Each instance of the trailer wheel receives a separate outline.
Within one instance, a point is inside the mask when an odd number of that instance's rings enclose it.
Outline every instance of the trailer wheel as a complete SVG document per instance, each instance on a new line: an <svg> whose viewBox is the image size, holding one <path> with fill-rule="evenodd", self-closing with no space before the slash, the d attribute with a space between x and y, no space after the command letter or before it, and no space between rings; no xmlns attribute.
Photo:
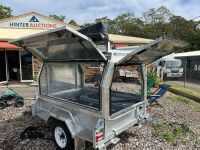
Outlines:
<svg viewBox="0 0 200 150"><path fill-rule="evenodd" d="M73 140L69 131L66 126L63 122L58 121L54 123L53 122L52 129L52 133L54 142L56 145L58 149L59 150L73 150L74 148L74 140Z"/></svg>
<svg viewBox="0 0 200 150"><path fill-rule="evenodd" d="M0 110L3 109L7 108L6 107L6 103L2 101L0 101Z"/></svg>

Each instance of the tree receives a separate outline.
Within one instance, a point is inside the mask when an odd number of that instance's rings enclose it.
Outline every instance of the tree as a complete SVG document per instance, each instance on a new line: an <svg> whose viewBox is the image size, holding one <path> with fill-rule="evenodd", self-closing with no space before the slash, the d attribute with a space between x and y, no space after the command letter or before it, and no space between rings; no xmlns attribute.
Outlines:
<svg viewBox="0 0 200 150"><path fill-rule="evenodd" d="M187 20L184 18L180 16L174 16L170 18L170 21L167 26L169 27L165 30L167 30L168 34L172 36L186 41L190 43L190 49L195 50L199 50L200 48L200 29L196 26L198 26L199 22L191 20Z"/></svg>
<svg viewBox="0 0 200 150"><path fill-rule="evenodd" d="M122 34L127 35L131 34L130 30L129 30L131 26L137 26L139 22L141 24L140 19L136 18L133 13L124 13L118 16L115 19L111 19L106 16L101 18L97 18L95 21L95 23L101 22L106 23L109 25L108 31L109 33L118 34Z"/></svg>
<svg viewBox="0 0 200 150"><path fill-rule="evenodd" d="M131 24L135 24L136 19L133 13L122 13L122 14L118 16L113 20L114 22L114 30L119 34L127 34L127 26L128 28Z"/></svg>
<svg viewBox="0 0 200 150"><path fill-rule="evenodd" d="M60 21L63 21L64 23L64 19L67 17L64 15L60 15L60 16L53 14L54 15L49 15L49 17L51 17Z"/></svg>
<svg viewBox="0 0 200 150"><path fill-rule="evenodd" d="M154 39L161 36L168 35L167 30L167 24L170 20L170 19L173 15L166 7L162 6L156 9L154 8L148 10L148 11L143 13L143 17L142 17L144 21L143 32L144 32L146 37L149 38Z"/></svg>
<svg viewBox="0 0 200 150"><path fill-rule="evenodd" d="M114 26L114 21L106 16L105 17L97 18L95 21L95 23L99 23L100 22L108 24L108 32L111 33L115 33Z"/></svg>
<svg viewBox="0 0 200 150"><path fill-rule="evenodd" d="M109 33L126 35L146 38L155 39L161 36L168 35L188 42L191 44L190 49L186 49L183 51L192 50L199 50L200 48L200 21L188 20L180 16L176 16L171 13L166 7L162 6L160 6L162 7L149 9L148 11L143 13L143 18L135 17L133 13L125 13L118 15L115 19L111 19L106 16L104 17L98 18L92 23L87 23L82 26L82 27L94 24L94 23L103 22L108 24L109 26L109 30L108 28Z"/></svg>
<svg viewBox="0 0 200 150"><path fill-rule="evenodd" d="M143 16L144 22L148 24L148 23L152 24L159 23L165 23L169 21L169 19L174 15L164 6L162 6L158 8L157 9L153 8L149 10L148 11L143 13Z"/></svg>
<svg viewBox="0 0 200 150"><path fill-rule="evenodd" d="M69 24L76 26L78 26L78 25L75 20L74 21L73 19L69 21Z"/></svg>
<svg viewBox="0 0 200 150"><path fill-rule="evenodd" d="M7 18L12 16L12 11L10 7L6 6L0 5L0 19L2 19Z"/></svg>

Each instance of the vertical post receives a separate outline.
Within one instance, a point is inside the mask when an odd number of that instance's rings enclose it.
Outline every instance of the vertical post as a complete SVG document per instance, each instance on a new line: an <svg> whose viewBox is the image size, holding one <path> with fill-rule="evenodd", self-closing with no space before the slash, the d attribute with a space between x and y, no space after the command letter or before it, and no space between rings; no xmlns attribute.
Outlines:
<svg viewBox="0 0 200 150"><path fill-rule="evenodd" d="M164 69L164 68L165 67L161 66L160 79L160 81L164 82L163 81Z"/></svg>
<svg viewBox="0 0 200 150"><path fill-rule="evenodd" d="M186 57L184 70L184 89L186 86L186 77L187 65L187 57Z"/></svg>
<svg viewBox="0 0 200 150"><path fill-rule="evenodd" d="M143 83L143 90L142 88L143 92L143 97L144 101L147 101L147 72L146 65L144 64L141 65L142 69Z"/></svg>
<svg viewBox="0 0 200 150"><path fill-rule="evenodd" d="M100 102L101 106L100 107L102 110L102 116L103 114L104 118L108 118L110 115L110 110L111 112L110 107L111 107L110 96L111 95L110 90L112 82L112 78L114 73L115 65L112 61L113 61L111 56L111 60L109 60L104 68L104 71L100 85Z"/></svg>
<svg viewBox="0 0 200 150"><path fill-rule="evenodd" d="M106 45L106 49L109 54L110 51L110 42L108 41Z"/></svg>
<svg viewBox="0 0 200 150"><path fill-rule="evenodd" d="M21 51L19 51L19 57L20 69L19 67L20 71L20 80L22 83L23 78L22 80L22 72L21 59Z"/></svg>
<svg viewBox="0 0 200 150"><path fill-rule="evenodd" d="M6 81L8 84L9 77L9 73L8 64L7 53L5 49L5 58L6 72Z"/></svg>
<svg viewBox="0 0 200 150"><path fill-rule="evenodd" d="M78 64L75 64L75 83L77 90L78 88Z"/></svg>

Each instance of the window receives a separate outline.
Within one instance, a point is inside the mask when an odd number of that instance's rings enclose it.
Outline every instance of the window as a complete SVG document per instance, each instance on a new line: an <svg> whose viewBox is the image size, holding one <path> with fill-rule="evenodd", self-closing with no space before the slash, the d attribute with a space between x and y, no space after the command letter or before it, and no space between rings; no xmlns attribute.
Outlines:
<svg viewBox="0 0 200 150"><path fill-rule="evenodd" d="M115 113L132 105L140 101L141 101L142 97L141 92L142 83L141 76L141 67L138 65L130 65L126 66L117 66L114 73L113 80L111 88L111 114Z"/></svg>

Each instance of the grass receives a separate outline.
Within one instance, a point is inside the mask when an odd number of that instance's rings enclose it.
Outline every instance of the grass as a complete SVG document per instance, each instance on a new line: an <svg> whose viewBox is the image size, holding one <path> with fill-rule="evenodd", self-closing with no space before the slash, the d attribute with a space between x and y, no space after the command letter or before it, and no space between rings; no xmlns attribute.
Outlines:
<svg viewBox="0 0 200 150"><path fill-rule="evenodd" d="M199 144L200 146L200 137L196 140L196 144Z"/></svg>
<svg viewBox="0 0 200 150"><path fill-rule="evenodd" d="M187 98L179 95L175 95L172 97L169 98L175 101L178 101L186 104L190 104L190 99Z"/></svg>
<svg viewBox="0 0 200 150"><path fill-rule="evenodd" d="M177 101L185 104L189 106L189 110L191 108L193 110L197 112L200 112L200 104L194 103L191 102L191 99L178 95L174 95L172 96L168 96L168 99L175 101Z"/></svg>
<svg viewBox="0 0 200 150"><path fill-rule="evenodd" d="M167 123L160 123L153 126L154 131L153 132L153 133L155 136L159 136L163 138L167 141L172 142L177 141L175 140L179 139L183 141L182 139L186 139L184 138L190 130L190 128L183 124L173 123L165 124Z"/></svg>
<svg viewBox="0 0 200 150"><path fill-rule="evenodd" d="M196 97L200 97L200 94L197 92L187 88L185 88L182 86L175 84L170 83L170 88L173 89L177 90L181 92L189 94ZM160 84L166 83L164 82L160 82ZM169 84L168 82L167 84Z"/></svg>
<svg viewBox="0 0 200 150"><path fill-rule="evenodd" d="M187 88L185 88L181 86L173 84L169 84L171 85L171 88L173 88L184 93L185 93L189 94L193 96L200 97L200 94L199 93Z"/></svg>

